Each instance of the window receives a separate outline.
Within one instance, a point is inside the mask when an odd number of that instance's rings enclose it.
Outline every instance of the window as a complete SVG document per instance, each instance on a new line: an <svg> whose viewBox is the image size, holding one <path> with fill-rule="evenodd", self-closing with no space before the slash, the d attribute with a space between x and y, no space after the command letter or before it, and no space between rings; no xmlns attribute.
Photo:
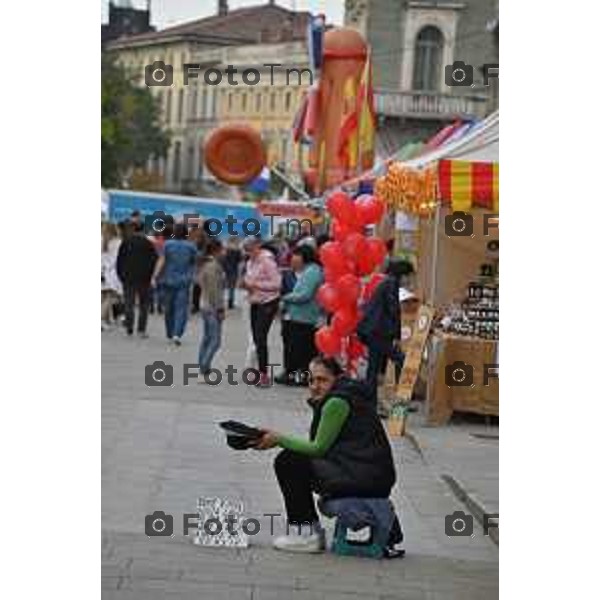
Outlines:
<svg viewBox="0 0 600 600"><path fill-rule="evenodd" d="M444 43L443 35L438 28L431 26L425 26L419 33L416 40L414 69L413 74L413 90L438 91L440 83L442 54Z"/></svg>
<svg viewBox="0 0 600 600"><path fill-rule="evenodd" d="M247 95L246 93L242 93L241 100L241 109L243 113L245 113L247 109Z"/></svg>
<svg viewBox="0 0 600 600"><path fill-rule="evenodd" d="M211 104L211 109L210 113L212 118L216 118L216 110L217 104L216 91L212 89L210 98Z"/></svg>
<svg viewBox="0 0 600 600"><path fill-rule="evenodd" d="M188 146L188 180L194 180L196 175L194 161L194 152L195 150L193 145Z"/></svg>
<svg viewBox="0 0 600 600"><path fill-rule="evenodd" d="M291 95L292 95L290 91L287 91L285 97L285 111L289 112L291 107Z"/></svg>
<svg viewBox="0 0 600 600"><path fill-rule="evenodd" d="M260 92L258 92L256 96L255 103L255 108L256 112L260 112L261 111L262 97L262 93Z"/></svg>
<svg viewBox="0 0 600 600"><path fill-rule="evenodd" d="M228 110L231 111L233 106L233 94L230 92L228 95Z"/></svg>
<svg viewBox="0 0 600 600"><path fill-rule="evenodd" d="M178 90L178 96L177 120L178 123L181 123L183 116L184 93L184 92L183 88Z"/></svg>
<svg viewBox="0 0 600 600"><path fill-rule="evenodd" d="M195 119L197 114L198 94L198 89L194 88L191 93L192 93L192 98L190 112L189 116L191 119Z"/></svg>
<svg viewBox="0 0 600 600"><path fill-rule="evenodd" d="M170 122L171 111L172 95L172 90L168 88L166 96L165 117L165 122L168 123Z"/></svg>
<svg viewBox="0 0 600 600"><path fill-rule="evenodd" d="M207 89L203 89L202 96L202 105L201 109L202 111L202 115L204 118L208 117L209 112L208 109L208 91Z"/></svg>
<svg viewBox="0 0 600 600"><path fill-rule="evenodd" d="M198 146L198 176L201 180L203 178L204 172L203 174L204 160L203 154L204 148L204 140L200 139Z"/></svg>
<svg viewBox="0 0 600 600"><path fill-rule="evenodd" d="M270 98L270 109L273 113L276 109L276 93L274 92L272 92Z"/></svg>
<svg viewBox="0 0 600 600"><path fill-rule="evenodd" d="M181 142L176 142L174 146L173 159L173 183L178 184L180 179L181 155Z"/></svg>

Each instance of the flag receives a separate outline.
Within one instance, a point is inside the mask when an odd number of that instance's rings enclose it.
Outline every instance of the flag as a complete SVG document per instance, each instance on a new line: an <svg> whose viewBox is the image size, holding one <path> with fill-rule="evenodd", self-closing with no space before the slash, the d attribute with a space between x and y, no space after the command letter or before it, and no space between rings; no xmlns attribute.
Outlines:
<svg viewBox="0 0 600 600"><path fill-rule="evenodd" d="M375 147L375 129L376 129L372 81L372 69L371 56L369 52L359 86L357 105L359 123L358 142L360 157L360 164L361 170L369 169L374 165Z"/></svg>
<svg viewBox="0 0 600 600"><path fill-rule="evenodd" d="M268 191L270 184L270 170L266 167L262 169L262 170L258 177L257 177L249 183L246 189L250 192L259 194L263 194Z"/></svg>
<svg viewBox="0 0 600 600"><path fill-rule="evenodd" d="M483 162L476 162L457 160L440 160L438 164L439 189L440 197L443 203L450 203L453 211L459 211L468 212L474 206L490 209L497 213L499 208L499 163Z"/></svg>

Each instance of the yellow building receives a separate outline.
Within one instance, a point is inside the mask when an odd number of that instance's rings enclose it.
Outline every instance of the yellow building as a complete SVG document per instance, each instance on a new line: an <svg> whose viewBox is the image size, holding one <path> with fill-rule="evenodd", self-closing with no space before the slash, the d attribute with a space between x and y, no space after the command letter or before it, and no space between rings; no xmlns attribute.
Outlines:
<svg viewBox="0 0 600 600"><path fill-rule="evenodd" d="M294 168L294 151L291 128L302 95L310 85L313 74L308 69L306 31L310 16L307 12L290 11L273 3L227 11L227 2L219 2L219 14L159 31L122 38L107 45L106 50L115 54L128 71L142 85L148 85L161 104L163 126L171 132L171 146L166 160L149 160L148 170L164 178L166 190L176 192L196 192L203 181L213 179L204 164L203 149L206 136L218 125L231 122L247 122L261 131L267 147L269 164L285 165L288 171Z"/></svg>

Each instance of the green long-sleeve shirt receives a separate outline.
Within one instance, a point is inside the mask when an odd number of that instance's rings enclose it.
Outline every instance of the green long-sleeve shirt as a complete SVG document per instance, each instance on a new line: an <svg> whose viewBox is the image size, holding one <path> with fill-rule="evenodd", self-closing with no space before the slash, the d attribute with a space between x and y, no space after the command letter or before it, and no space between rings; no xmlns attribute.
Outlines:
<svg viewBox="0 0 600 600"><path fill-rule="evenodd" d="M339 397L332 397L326 403L323 409L315 437L313 441L303 439L291 436L283 435L279 438L278 446L304 455L316 458L324 456L336 440L350 412L350 407L347 401Z"/></svg>

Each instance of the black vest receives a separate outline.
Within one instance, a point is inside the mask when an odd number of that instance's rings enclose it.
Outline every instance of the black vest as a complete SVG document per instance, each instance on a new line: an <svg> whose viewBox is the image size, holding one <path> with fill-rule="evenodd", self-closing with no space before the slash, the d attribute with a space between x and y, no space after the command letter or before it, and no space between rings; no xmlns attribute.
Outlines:
<svg viewBox="0 0 600 600"><path fill-rule="evenodd" d="M313 415L310 431L310 439L314 440L320 420L323 407L331 397L340 397L347 401L350 407L350 412L338 437L324 457L312 459L313 470L315 475L317 491L322 495L329 497L388 497L396 479L395 469L390 445L384 428L372 404L368 399L368 388L360 382L342 376L322 402L318 404L311 404Z"/></svg>

